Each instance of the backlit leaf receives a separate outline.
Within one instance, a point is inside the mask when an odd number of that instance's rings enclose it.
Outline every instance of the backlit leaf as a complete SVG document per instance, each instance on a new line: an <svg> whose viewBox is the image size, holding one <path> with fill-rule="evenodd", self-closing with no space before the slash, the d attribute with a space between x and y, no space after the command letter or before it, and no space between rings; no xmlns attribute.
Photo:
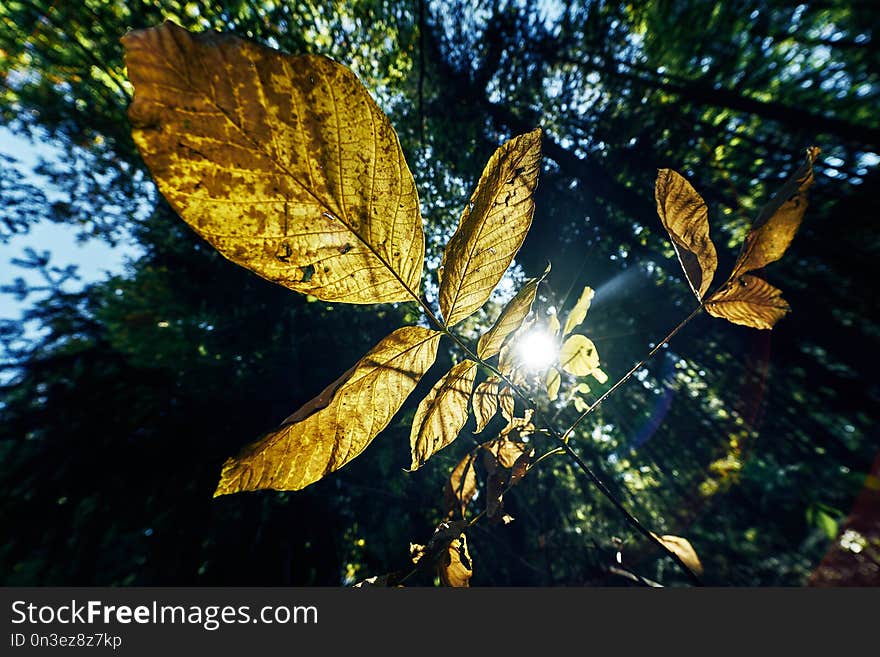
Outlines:
<svg viewBox="0 0 880 657"><path fill-rule="evenodd" d="M172 23L133 32L125 36L126 65L136 93L129 111L134 140L165 198L187 223L226 257L269 280L323 300L356 303L406 301L419 290L425 247L416 188L396 135L387 118L349 68L317 55L290 56L233 36L211 32L192 34Z"/></svg>
<svg viewBox="0 0 880 657"><path fill-rule="evenodd" d="M378 433L385 428L423 375L434 362L441 333L421 327L405 327L397 330L382 340L348 372L329 386L314 400L289 417L281 427L246 448L238 456L225 461L215 496L258 489L298 490L337 470L360 454Z"/></svg>
<svg viewBox="0 0 880 657"><path fill-rule="evenodd" d="M478 385L472 398L472 405L476 421L476 426L475 433L480 433L495 415L498 409L498 392L500 380L496 377L491 377Z"/></svg>
<svg viewBox="0 0 880 657"><path fill-rule="evenodd" d="M806 161L782 187L768 204L763 208L746 238L730 279L734 279L747 272L761 268L781 258L791 243L800 225L807 206L807 191L814 181L813 165L820 151L817 147L810 147L807 151Z"/></svg>
<svg viewBox="0 0 880 657"><path fill-rule="evenodd" d="M469 316L485 303L505 272L522 243L530 227L534 210L533 192L536 188L540 166L541 130L537 130L515 137L499 147L489 160L471 197L461 216L458 228L445 248L440 274L439 304L447 326L452 326Z"/></svg>
<svg viewBox="0 0 880 657"><path fill-rule="evenodd" d="M548 328L548 332L552 335L558 335L561 327L559 320L556 314L554 313L549 315L547 320Z"/></svg>
<svg viewBox="0 0 880 657"><path fill-rule="evenodd" d="M442 556L438 567L438 573L443 586L452 587L469 587L469 581L473 574L472 563L468 550L465 533L458 538L452 540L445 555Z"/></svg>
<svg viewBox="0 0 880 657"><path fill-rule="evenodd" d="M595 346L591 340L580 334L574 334L567 339L560 350L560 364L563 370L578 376L588 375L599 366L599 358Z"/></svg>
<svg viewBox="0 0 880 657"><path fill-rule="evenodd" d="M471 395L476 372L476 363L466 359L454 365L446 375L439 380L417 408L413 422L410 437L412 456L411 470L415 470L422 465L435 453L453 442L467 421L468 413L468 401Z"/></svg>
<svg viewBox="0 0 880 657"><path fill-rule="evenodd" d="M509 484L511 487L517 484L526 474L535 452L534 448L532 448L522 452L512 466L509 480Z"/></svg>
<svg viewBox="0 0 880 657"><path fill-rule="evenodd" d="M464 517L467 506L477 493L477 484L475 462L476 457L474 453L468 453L455 467L445 485L444 494L447 509L449 514L459 511L461 516Z"/></svg>
<svg viewBox="0 0 880 657"><path fill-rule="evenodd" d="M770 329L791 309L781 295L781 291L758 277L747 274L729 282L710 297L707 301L705 307L708 313L713 316L726 319L734 323L761 329Z"/></svg>
<svg viewBox="0 0 880 657"><path fill-rule="evenodd" d="M671 551L677 555L691 571L698 575L703 574L703 567L695 550L689 541L684 538L672 535L665 535L656 537Z"/></svg>
<svg viewBox="0 0 880 657"><path fill-rule="evenodd" d="M584 321L590 306L591 301L595 294L593 289L588 286L583 290L581 295L575 305L569 313L566 320L563 335L564 336L568 335Z"/></svg>
<svg viewBox="0 0 880 657"><path fill-rule="evenodd" d="M687 279L697 298L701 300L710 285L717 266L717 255L715 247L710 238L707 207L703 200L686 179L676 172L669 169L661 169L658 173L655 186L655 197L659 216L670 237Z"/></svg>
<svg viewBox="0 0 880 657"><path fill-rule="evenodd" d="M530 311L536 295L538 286L542 279L531 279L524 284L502 311L492 328L479 338L477 352L480 358L487 359L498 353L508 335L519 329L523 321Z"/></svg>
<svg viewBox="0 0 880 657"><path fill-rule="evenodd" d="M561 383L561 375L557 369L551 367L547 372L545 376L545 384L550 401L554 401L558 398L558 394Z"/></svg>
<svg viewBox="0 0 880 657"><path fill-rule="evenodd" d="M498 401L499 407L504 418L508 420L509 422L513 420L515 411L515 401L512 390L509 385L505 385L500 390L498 397Z"/></svg>

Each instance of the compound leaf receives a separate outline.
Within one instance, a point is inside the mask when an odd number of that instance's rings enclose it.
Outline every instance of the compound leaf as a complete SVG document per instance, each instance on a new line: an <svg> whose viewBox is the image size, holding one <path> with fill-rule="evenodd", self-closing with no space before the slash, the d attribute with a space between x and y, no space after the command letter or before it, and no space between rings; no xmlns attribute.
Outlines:
<svg viewBox="0 0 880 657"><path fill-rule="evenodd" d="M455 365L437 382L429 393L420 403L416 411L412 426L410 439L412 455L411 470L415 470L422 465L436 452L452 443L456 438L467 420L468 414L468 401L471 395L476 374L476 363L466 359Z"/></svg>
<svg viewBox="0 0 880 657"><path fill-rule="evenodd" d="M423 264L424 238L416 188L396 135L388 120L350 69L324 57L312 55L290 56L229 35L210 32L193 34L167 21L162 26L130 32L122 40L126 50L126 66L136 94L129 110L133 137L162 194L183 219L225 257L269 280L322 300L355 303L406 301L418 292Z"/></svg>
<svg viewBox="0 0 880 657"><path fill-rule="evenodd" d="M700 301L710 285L718 263L716 249L710 238L707 207L702 198L684 177L671 169L660 169L655 184L655 197L659 216L670 237L689 284Z"/></svg>
<svg viewBox="0 0 880 657"><path fill-rule="evenodd" d="M463 320L484 304L498 283L522 244L531 224L534 208L533 192L536 188L540 166L541 129L536 129L531 132L515 137L499 147L489 160L471 197L461 216L458 228L445 248L440 274L439 302L443 317L450 327Z"/></svg>
<svg viewBox="0 0 880 657"><path fill-rule="evenodd" d="M299 490L340 468L360 454L378 433L385 428L424 374L434 362L441 333L421 327L403 327L395 331L381 341L351 369L329 386L317 397L288 418L281 427L246 448L237 456L226 461L214 496L260 489Z"/></svg>

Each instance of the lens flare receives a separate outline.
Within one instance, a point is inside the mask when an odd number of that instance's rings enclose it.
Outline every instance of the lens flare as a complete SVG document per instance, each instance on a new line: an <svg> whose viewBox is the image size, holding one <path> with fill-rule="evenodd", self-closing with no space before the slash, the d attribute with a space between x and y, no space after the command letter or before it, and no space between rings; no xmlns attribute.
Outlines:
<svg viewBox="0 0 880 657"><path fill-rule="evenodd" d="M553 337L544 331L534 330L522 337L517 348L520 360L526 368L534 370L546 369L555 362L558 356L558 347Z"/></svg>

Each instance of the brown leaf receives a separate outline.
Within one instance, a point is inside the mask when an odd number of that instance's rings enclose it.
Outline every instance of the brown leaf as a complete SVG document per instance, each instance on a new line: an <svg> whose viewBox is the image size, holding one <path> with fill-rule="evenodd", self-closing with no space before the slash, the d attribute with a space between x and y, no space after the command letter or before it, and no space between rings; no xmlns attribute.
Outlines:
<svg viewBox="0 0 880 657"><path fill-rule="evenodd" d="M670 237L687 279L694 293L700 301L709 288L717 266L717 255L715 247L710 238L707 208L702 198L684 177L671 169L661 169L658 173L655 188L655 197L659 216Z"/></svg>
<svg viewBox="0 0 880 657"><path fill-rule="evenodd" d="M476 363L466 359L453 366L447 374L439 380L428 394L420 403L416 411L412 425L410 438L412 458L411 470L415 470L422 465L434 454L454 441L466 422L468 415L468 401L471 395L476 372Z"/></svg>
<svg viewBox="0 0 880 657"><path fill-rule="evenodd" d="M439 303L443 316L450 327L469 316L485 303L505 272L522 243L530 227L534 210L533 193L537 185L541 154L541 128L513 138L496 150L485 167L477 186L462 214L458 228L446 246L440 271Z"/></svg>
<svg viewBox="0 0 880 657"><path fill-rule="evenodd" d="M760 329L770 329L791 309L781 295L781 291L758 277L747 274L727 283L709 298L705 305L707 312L713 316L726 319L734 323Z"/></svg>
<svg viewBox="0 0 880 657"><path fill-rule="evenodd" d="M487 471L492 472L496 471L498 465L506 469L512 468L521 455L527 451L528 445L519 441L509 440L506 438L502 437L497 439L483 443L482 447L484 450L484 461Z"/></svg>
<svg viewBox="0 0 880 657"><path fill-rule="evenodd" d="M475 462L477 456L473 453L469 453L461 460L453 470L444 487L444 497L447 510L450 515L454 514L457 509L461 516L465 516L467 506L477 493L477 484Z"/></svg>
<svg viewBox="0 0 880 657"><path fill-rule="evenodd" d="M227 258L269 280L326 301L369 303L411 300L419 288L425 248L416 187L396 135L388 120L350 69L318 55L290 56L230 35L211 32L193 34L167 21L159 27L133 31L123 37L128 74L136 92L129 113L134 139L162 194L183 219Z"/></svg>
<svg viewBox="0 0 880 657"><path fill-rule="evenodd" d="M473 574L471 558L468 551L466 537L464 533L459 538L452 540L438 567L438 573L443 586L452 587L469 587L469 581Z"/></svg>
<svg viewBox="0 0 880 657"><path fill-rule="evenodd" d="M698 575L703 575L703 567L696 552L690 542L684 538L672 535L664 535L658 537L654 534L669 550L676 554L689 569Z"/></svg>
<svg viewBox="0 0 880 657"><path fill-rule="evenodd" d="M542 279L532 279L526 282L518 292L504 308L492 328L479 338L477 352L481 359L487 359L499 353L506 337L519 329L523 321L530 311L536 295L538 286Z"/></svg>
<svg viewBox="0 0 880 657"><path fill-rule="evenodd" d="M215 496L258 489L299 490L340 468L360 454L378 433L384 429L435 359L441 333L421 327L405 327L397 330L382 340L345 375L326 388L317 398L292 415L281 427L246 448L238 456L225 461Z"/></svg>
<svg viewBox="0 0 880 657"><path fill-rule="evenodd" d="M782 187L768 204L762 210L745 240L731 276L732 280L747 272L761 268L781 258L791 243L799 227L807 207L807 191L814 181L813 164L821 151L815 147L810 147L807 151L806 161Z"/></svg>
<svg viewBox="0 0 880 657"><path fill-rule="evenodd" d="M476 419L476 426L475 433L480 433L496 414L498 407L498 392L500 380L498 377L491 377L477 386L472 398L472 405Z"/></svg>
<svg viewBox="0 0 880 657"><path fill-rule="evenodd" d="M508 483L511 487L517 484L526 474L533 458L535 453L534 447L523 451L513 464Z"/></svg>

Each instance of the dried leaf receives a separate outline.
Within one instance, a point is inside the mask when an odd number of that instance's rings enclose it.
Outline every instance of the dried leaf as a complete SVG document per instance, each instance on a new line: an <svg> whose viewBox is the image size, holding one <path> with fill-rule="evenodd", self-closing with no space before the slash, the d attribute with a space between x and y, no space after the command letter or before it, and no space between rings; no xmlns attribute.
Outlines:
<svg viewBox="0 0 880 657"><path fill-rule="evenodd" d="M503 417L509 422L513 420L515 411L515 401L512 390L508 385L504 385L501 389L498 395L498 403Z"/></svg>
<svg viewBox="0 0 880 657"><path fill-rule="evenodd" d="M558 394L561 383L561 376L559 372L556 368L550 368L545 375L545 384L550 401L554 401L558 398Z"/></svg>
<svg viewBox="0 0 880 657"><path fill-rule="evenodd" d="M504 308L492 328L479 338L477 352L480 358L487 359L499 353L506 337L519 329L523 321L530 311L536 295L538 286L542 279L530 279L525 284Z"/></svg>
<svg viewBox="0 0 880 657"><path fill-rule="evenodd" d="M397 330L382 340L343 377L332 384L314 400L295 413L279 428L246 448L237 456L225 462L215 496L258 489L298 490L337 470L360 454L378 433L385 428L423 375L434 362L441 333L421 327L404 327Z"/></svg>
<svg viewBox="0 0 880 657"><path fill-rule="evenodd" d="M521 437L527 436L533 433L537 429L532 421L534 413L534 409L525 409L524 417L520 418L516 417L510 419L506 427L500 433L500 437L520 442Z"/></svg>
<svg viewBox="0 0 880 657"><path fill-rule="evenodd" d="M468 419L468 401L471 395L476 372L476 363L466 359L453 366L448 373L437 382L429 393L420 403L416 411L411 430L410 438L412 457L411 470L415 470L422 465L434 454L454 441Z"/></svg>
<svg viewBox="0 0 880 657"><path fill-rule="evenodd" d="M540 168L541 129L515 137L504 144L492 155L483 172L476 188L463 212L457 229L445 248L440 274L439 304L447 325L451 327L467 317L484 304L500 280L521 245L530 226L534 210L533 192L536 187Z"/></svg>
<svg viewBox="0 0 880 657"><path fill-rule="evenodd" d="M807 191L814 181L813 165L820 151L817 147L810 147L807 151L806 161L782 187L768 204L762 210L745 240L731 276L732 280L747 272L761 268L781 258L791 243L800 225L807 206Z"/></svg>
<svg viewBox="0 0 880 657"><path fill-rule="evenodd" d="M580 334L570 335L563 345L560 351L560 364L563 370L578 376L584 376L589 374L599 367L599 359L597 351L592 341Z"/></svg>
<svg viewBox="0 0 880 657"><path fill-rule="evenodd" d="M136 92L129 113L134 139L162 194L189 225L227 258L269 280L326 301L369 303L411 300L419 288L425 248L416 188L396 135L388 120L350 69L317 55L290 56L229 35L210 32L193 34L167 21L163 26L130 32L122 40L126 50L126 67Z"/></svg>
<svg viewBox="0 0 880 657"><path fill-rule="evenodd" d="M471 558L468 551L465 533L461 536L451 541L446 553L441 559L438 569L438 573L443 586L452 587L469 587L469 581L473 574Z"/></svg>
<svg viewBox="0 0 880 657"><path fill-rule="evenodd" d="M444 487L444 497L448 512L451 516L456 510L460 511L460 515L464 518L467 506L477 493L477 484L475 462L477 456L473 453L469 453L459 462L452 472Z"/></svg>
<svg viewBox="0 0 880 657"><path fill-rule="evenodd" d="M672 535L664 535L657 538L671 551L676 554L689 569L698 575L703 575L703 567L696 552L690 542L684 538Z"/></svg>
<svg viewBox="0 0 880 657"><path fill-rule="evenodd" d="M503 495L508 476L505 471L500 470L490 474L486 483L486 514L490 519L495 517L503 508Z"/></svg>
<svg viewBox="0 0 880 657"><path fill-rule="evenodd" d="M591 287L586 286L583 290L578 300L575 305L569 313L566 320L563 336L568 335L584 321L595 293Z"/></svg>
<svg viewBox="0 0 880 657"><path fill-rule="evenodd" d="M781 295L781 291L758 277L747 274L729 282L710 297L705 306L708 313L713 316L726 319L734 323L760 329L770 329L791 309Z"/></svg>
<svg viewBox="0 0 880 657"><path fill-rule="evenodd" d="M472 405L476 419L476 426L475 433L479 433L484 430L486 426L496 414L498 407L498 392L500 380L498 377L491 377L478 385L472 398Z"/></svg>
<svg viewBox="0 0 880 657"><path fill-rule="evenodd" d="M715 247L710 238L707 208L703 200L686 179L676 172L669 169L661 169L658 173L655 188L655 197L659 216L670 237L687 279L694 293L700 301L709 288L717 266L717 255Z"/></svg>
<svg viewBox="0 0 880 657"><path fill-rule="evenodd" d="M484 459L484 464L488 472L495 472L499 466L506 469L512 468L522 454L528 450L529 446L525 443L504 438L499 438L482 444Z"/></svg>
<svg viewBox="0 0 880 657"><path fill-rule="evenodd" d="M532 448L522 452L512 466L508 484L512 487L518 483L526 474L536 451Z"/></svg>

